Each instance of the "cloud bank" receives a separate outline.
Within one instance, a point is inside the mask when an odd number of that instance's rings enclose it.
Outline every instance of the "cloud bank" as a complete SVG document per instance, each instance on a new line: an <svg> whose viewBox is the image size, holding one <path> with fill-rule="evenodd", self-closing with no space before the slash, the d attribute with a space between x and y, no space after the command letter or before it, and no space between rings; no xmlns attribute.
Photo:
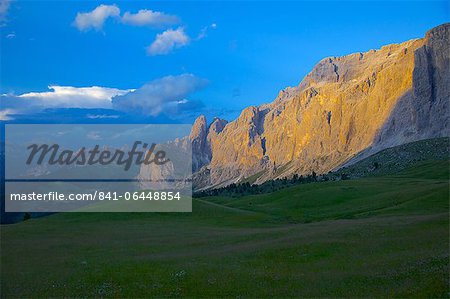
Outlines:
<svg viewBox="0 0 450 299"><path fill-rule="evenodd" d="M135 89L122 90L114 88L100 87L96 86L76 88L78 87L52 85L48 87L51 91L45 92L32 92L19 95L18 98L26 99L32 101L34 101L45 107L74 108L111 108L111 101L112 97L125 94L134 90Z"/></svg>
<svg viewBox="0 0 450 299"><path fill-rule="evenodd" d="M199 78L191 74L183 74L176 76L167 76L151 81L137 89L121 89L95 86L89 87L78 87L53 85L48 87L51 91L25 93L20 95L6 94L0 95L0 120L11 120L15 114L31 115L48 109L69 108L96 109L112 109L119 112L150 116L165 115L174 119L184 117L186 112L191 112L204 106L202 101L187 99L193 93L207 86L207 80ZM92 114L89 119L114 118L110 115Z"/></svg>
<svg viewBox="0 0 450 299"><path fill-rule="evenodd" d="M207 85L207 81L190 74L183 74L176 76L167 76L150 82L138 89L132 92L126 94L113 97L112 102L115 109L122 111L133 112L137 112L153 116L157 116L163 112L167 114L173 114L186 112L203 106L203 102L188 100L187 97L191 94L201 89Z"/></svg>
<svg viewBox="0 0 450 299"><path fill-rule="evenodd" d="M94 86L77 88L78 87L52 85L48 87L51 91L41 92L32 92L19 95L7 94L0 95L1 108L0 113L0 120L6 120L11 119L9 115L34 113L49 108L112 108L111 100L114 96L121 95L134 91L134 89L121 90L120 89Z"/></svg>

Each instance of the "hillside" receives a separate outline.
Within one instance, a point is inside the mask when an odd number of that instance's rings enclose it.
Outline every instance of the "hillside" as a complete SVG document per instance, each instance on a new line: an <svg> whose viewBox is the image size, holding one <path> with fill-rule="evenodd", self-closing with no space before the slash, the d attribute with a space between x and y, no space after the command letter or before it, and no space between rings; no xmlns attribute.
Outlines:
<svg viewBox="0 0 450 299"><path fill-rule="evenodd" d="M322 182L335 181L377 176L398 174L406 169L413 167L420 167L426 164L445 161L449 159L450 155L450 139L446 137L418 141L404 144L383 150L353 164L348 166L344 166L337 169L326 174L318 175L313 173L303 176L295 175L291 178L286 178L266 181L260 184L255 184L258 175L252 176L237 184L232 184L225 187L206 189L194 193L194 197L217 196L239 197L247 195L263 194L302 184L308 184L318 182ZM442 169L441 173L448 170Z"/></svg>
<svg viewBox="0 0 450 299"><path fill-rule="evenodd" d="M2 298L79 297L256 297L260 298L287 297L412 297L431 298L448 297L448 224L449 160L426 163L406 169L400 173L354 180L308 184L285 189L269 194L237 198L215 197L193 200L193 213L62 213L11 225L2 225Z"/></svg>
<svg viewBox="0 0 450 299"><path fill-rule="evenodd" d="M345 165L334 173L338 176L344 173L350 178L356 178L370 176L377 176L389 174L395 174L409 168L414 166L419 167L424 163L428 163L431 161L443 161L449 159L450 155L450 140L447 136L443 138L439 138L423 140L404 144L383 150L366 158L348 166Z"/></svg>
<svg viewBox="0 0 450 299"><path fill-rule="evenodd" d="M424 38L385 46L378 50L338 57L329 57L320 61L298 86L282 90L273 103L246 108L237 119L231 122L216 118L209 127L203 115L196 120L189 138L193 145L194 182L196 189L224 186L233 183L245 181L249 177L255 178L256 183L297 174L326 173L343 165L348 165L386 148L422 139L449 136L449 100L450 96L449 37L450 23L431 29Z"/></svg>

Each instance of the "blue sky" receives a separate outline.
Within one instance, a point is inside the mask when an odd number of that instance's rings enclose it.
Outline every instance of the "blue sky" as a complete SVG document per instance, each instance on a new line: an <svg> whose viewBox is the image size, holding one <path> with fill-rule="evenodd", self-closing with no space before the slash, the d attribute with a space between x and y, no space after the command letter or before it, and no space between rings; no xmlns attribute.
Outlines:
<svg viewBox="0 0 450 299"><path fill-rule="evenodd" d="M330 2L278 1L204 1L198 2L176 1L155 2L133 1L98 2L90 1L14 1L0 0L1 26L1 94L3 119L20 120L93 122L107 119L116 122L191 122L198 114L206 114L208 118L219 116L230 120L236 117L242 108L272 101L282 88L297 85L318 61L327 56L336 56L379 48L383 45L423 37L426 31L449 20L450 2L428 1L424 2L414 1L373 2L369 1ZM102 90L91 89L92 85L106 89ZM57 86L55 90L49 90L47 86Z"/></svg>

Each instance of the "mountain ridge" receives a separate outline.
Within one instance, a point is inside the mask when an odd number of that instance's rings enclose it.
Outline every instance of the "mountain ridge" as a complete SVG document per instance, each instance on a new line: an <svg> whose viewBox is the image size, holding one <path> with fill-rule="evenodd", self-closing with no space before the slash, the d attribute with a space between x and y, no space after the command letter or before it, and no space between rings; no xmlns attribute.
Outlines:
<svg viewBox="0 0 450 299"><path fill-rule="evenodd" d="M449 136L449 102L450 95L449 56L449 40L450 22L429 30L424 38L410 40L402 43L386 45L377 50L355 53L339 57L327 57L318 62L297 86L283 89L272 103L246 107L238 118L230 122L217 119L208 127L205 116L200 116L195 122L189 139L193 146L193 180L195 189L212 188L240 182L249 177L257 177L255 182L258 183L295 174L324 173L350 165L380 150L405 143L423 139ZM209 130L215 122L215 130Z"/></svg>

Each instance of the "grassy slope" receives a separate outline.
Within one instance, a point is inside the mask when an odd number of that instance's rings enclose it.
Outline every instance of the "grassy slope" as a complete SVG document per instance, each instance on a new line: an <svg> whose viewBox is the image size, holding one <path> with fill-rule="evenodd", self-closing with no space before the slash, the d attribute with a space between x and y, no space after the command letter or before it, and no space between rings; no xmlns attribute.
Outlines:
<svg viewBox="0 0 450 299"><path fill-rule="evenodd" d="M194 200L193 213L186 214L122 213L99 214L95 213L58 214L13 225L2 226L2 269L1 284L3 297L57 296L82 297L204 296L251 297L286 296L384 296L448 297L449 234L448 201L448 161L429 161L394 175L355 180L301 185L269 194L232 199L219 197Z"/></svg>
<svg viewBox="0 0 450 299"><path fill-rule="evenodd" d="M336 174L339 175L344 173L353 178L372 176L376 176L392 174L411 167L418 163L433 160L443 160L448 159L450 147L450 137L440 137L442 138L427 139L404 144L383 150L372 155L356 163L338 170ZM378 168L374 170L374 164L378 163Z"/></svg>

